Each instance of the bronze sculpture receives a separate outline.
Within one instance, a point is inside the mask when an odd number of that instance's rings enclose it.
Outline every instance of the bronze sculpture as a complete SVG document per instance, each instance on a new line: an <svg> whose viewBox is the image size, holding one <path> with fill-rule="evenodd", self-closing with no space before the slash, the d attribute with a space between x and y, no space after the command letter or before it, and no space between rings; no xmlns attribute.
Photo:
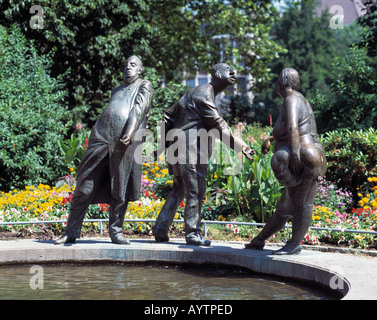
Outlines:
<svg viewBox="0 0 377 320"><path fill-rule="evenodd" d="M191 89L170 108L164 114L165 131L167 136L172 132L176 132L178 140L182 139L183 143L180 143L181 150L170 153L168 148L168 164L169 174L173 175L173 188L166 201L157 219L153 232L156 241L161 242L169 241L168 232L169 227L172 223L179 204L186 198L186 204L184 214L186 243L194 245L210 245L210 241L202 238L200 234L201 210L203 197L206 189L206 182L205 178L208 166L208 161L211 151L211 137L199 134L199 132L214 130L218 131L218 137L223 141L228 140L230 148L241 150L246 157L250 159L254 151L247 146L242 140L234 137L231 130L220 115L215 103L215 96L235 83L235 71L227 64L221 63L214 66L211 70L212 79L211 83L200 85ZM174 153L178 154L175 162L171 160ZM206 138L206 149L200 146ZM173 145L166 139L168 147Z"/></svg>
<svg viewBox="0 0 377 320"><path fill-rule="evenodd" d="M140 78L143 70L143 64L137 56L130 56L127 61L124 69L123 84L113 90L110 101L107 107L102 113L93 128L89 140L88 147L83 157L77 172L77 185L71 203L70 212L66 228L63 236L55 241L55 244L73 243L80 236L82 224L88 205L95 203L106 203L110 204L109 219L109 233L113 243L122 244L129 244L129 240L124 237L122 227L128 202L138 200L140 195L142 164L140 141L134 141L134 137L137 131L146 127L146 122L149 115L153 93L150 82Z"/></svg>
<svg viewBox="0 0 377 320"><path fill-rule="evenodd" d="M327 169L327 164L323 148L317 136L317 130L312 108L303 95L297 91L299 84L299 75L296 70L287 68L282 71L277 82L277 92L284 100L279 116L273 129L273 136L263 142L262 153L268 154L271 140L275 141L274 155L271 161L272 169L278 181L285 187L276 207L276 211L267 222L263 231L244 247L254 249L263 249L266 240L283 228L288 220L292 218L292 237L284 247L272 253L274 254L299 254L301 250L301 244L312 220L313 201L316 195L318 183L323 177Z"/></svg>

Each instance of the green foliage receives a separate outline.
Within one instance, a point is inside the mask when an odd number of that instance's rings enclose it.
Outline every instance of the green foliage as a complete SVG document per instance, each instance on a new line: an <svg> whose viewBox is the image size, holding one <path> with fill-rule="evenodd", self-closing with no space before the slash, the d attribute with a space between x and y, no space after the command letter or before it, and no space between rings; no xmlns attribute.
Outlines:
<svg viewBox="0 0 377 320"><path fill-rule="evenodd" d="M377 122L377 87L376 83L377 75L377 65L372 63L368 57L367 52L365 48L359 49L353 46L346 55L340 58L335 58L333 67L331 73L331 94L326 95L319 93L311 102L315 111L318 122L318 127L320 132L342 128L348 128L361 129L376 126Z"/></svg>
<svg viewBox="0 0 377 320"><path fill-rule="evenodd" d="M254 161L251 165L251 171L253 174L253 184L251 185L249 193L253 203L253 205L251 209L254 213L257 221L266 222L271 216L275 210L275 207L282 193L282 187L275 177L271 167L271 161L273 154L271 153L264 155L261 153L260 148L256 150L257 154Z"/></svg>
<svg viewBox="0 0 377 320"><path fill-rule="evenodd" d="M358 44L361 47L365 47L368 51L368 55L372 57L377 57L377 4L375 0L363 0L361 1L365 8L363 14L358 19L358 23L362 26L367 28L367 32L364 33L362 39Z"/></svg>
<svg viewBox="0 0 377 320"><path fill-rule="evenodd" d="M148 119L148 127L153 133L156 138L157 132L158 123L163 120L163 113L171 106L185 93L186 89L183 84L178 84L174 82L170 82L166 85L164 85L160 76L158 76L157 72L154 68L150 68L146 67L148 68L144 68L144 78L150 81L152 85L153 89L153 96L152 105L149 118Z"/></svg>
<svg viewBox="0 0 377 320"><path fill-rule="evenodd" d="M319 137L324 147L328 165L328 169L326 175L326 179L332 181L337 181L337 185L342 188L350 190L353 194L355 203L358 199L354 196L358 193L356 188L364 184L368 176L377 175L377 152L375 147L377 143L377 131L373 127L366 130L355 130L343 129L327 132Z"/></svg>
<svg viewBox="0 0 377 320"><path fill-rule="evenodd" d="M37 3L44 9L44 29L32 29L29 24L32 15L29 11L35 1L25 0L21 2L15 1L0 1L0 20L2 25L8 26L13 23L20 25L27 38L35 40L35 45L45 54L53 50L52 76L63 74L69 67L72 72L63 78L67 85L69 96L66 103L71 108L77 106L90 108L85 117L85 122L91 126L109 98L110 91L119 84L125 60L130 54L136 54L141 57L146 67L153 67L168 82L181 80L183 72L191 70L209 70L210 66L222 60L226 62L236 62L238 71L250 72L257 79L257 83L268 81L270 76L267 64L282 49L269 36L269 30L279 16L270 1L250 1L243 0L231 1L135 0L104 0L98 1L42 0ZM214 36L229 34L229 37L215 39ZM220 58L220 46L224 56ZM76 113L71 117L79 117Z"/></svg>
<svg viewBox="0 0 377 320"><path fill-rule="evenodd" d="M222 143L218 142L215 146L214 153L210 160L207 175L207 192L212 194L211 200L217 208L217 213L223 215L235 214L237 216L242 216L259 221L266 222L273 212L276 204L281 194L282 187L275 178L271 168L271 161L272 153L265 155L261 155L261 146L263 139L267 136L266 132L271 128L262 128L257 124L245 126L240 122L235 128L239 135L242 132L243 141L247 141L256 152L255 160L251 161L234 156L234 152L226 147L222 147Z"/></svg>
<svg viewBox="0 0 377 320"><path fill-rule="evenodd" d="M300 73L300 90L306 98L314 97L318 89L323 94L329 93L329 72L333 59L339 51L339 46L336 34L329 26L329 15L325 13L320 17L315 14L316 6L319 4L314 0L306 1L287 1L287 8L282 17L271 30L271 34L277 43L284 47L287 51L272 61L268 66L271 70L273 76L269 86L263 92L257 93L253 102L252 110L255 114L254 121L258 121L265 125L269 124L268 114L271 114L274 121L277 119L282 101L276 92L276 88L275 84L281 71L285 68L294 68Z"/></svg>
<svg viewBox="0 0 377 320"><path fill-rule="evenodd" d="M66 165L66 169L70 169L72 172L76 170L83 156L87 146L90 133L81 131L71 134L70 139L67 139L58 141L58 146L61 153L64 159L65 165Z"/></svg>
<svg viewBox="0 0 377 320"><path fill-rule="evenodd" d="M66 120L69 115L61 102L67 96L60 76L56 79L50 76L46 70L52 65L51 55L39 56L36 49L23 36L19 27L12 27L9 31L5 28L0 26L0 62L1 66L0 73L0 186L2 190L8 190L12 187L22 188L26 185L42 183L51 183L60 177L62 173L59 169L63 163L57 145L67 131Z"/></svg>

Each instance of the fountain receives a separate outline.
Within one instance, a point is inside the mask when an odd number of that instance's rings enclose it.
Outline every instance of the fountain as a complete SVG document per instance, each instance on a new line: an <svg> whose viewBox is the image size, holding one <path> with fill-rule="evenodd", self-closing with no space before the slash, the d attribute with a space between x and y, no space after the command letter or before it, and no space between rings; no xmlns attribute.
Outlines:
<svg viewBox="0 0 377 320"><path fill-rule="evenodd" d="M270 247L262 251L243 249L243 243L214 242L210 247L187 246L184 239L175 239L168 243L158 243L150 239L131 240L131 245L118 245L101 238L78 239L75 244L68 244L61 246L52 245L53 241L44 241L29 239L2 242L0 248L0 264L2 268L12 263L12 275L16 274L17 267L23 273L33 265L42 267L47 290L49 274L56 274L59 285L52 285L55 289L59 287L64 291L66 285L74 296L73 283L82 289L87 281L90 288L102 288L97 299L106 299L102 285L107 285L112 289L128 285L129 278L135 277L139 282L138 289L143 282L145 288L152 288L152 280L156 279L155 289L158 295L142 290L137 294L138 290L132 290L134 299L159 299L162 285L178 291L174 294L169 292L165 299L195 299L196 292L204 295L205 299L217 299L213 294L226 300L237 291L242 294L235 299L258 299L252 295L260 285L262 292L259 299L283 299L283 296L265 295L266 291L277 292L280 285L285 289L290 285L300 292L296 295L286 292L286 296L295 299L311 297L308 299L327 298L339 298L349 294L350 286L348 279L332 270L326 263L344 263L333 260L338 256L331 254L324 260L323 253L305 250L299 256L275 256L270 254L279 247ZM179 282L193 283L196 282L195 288L204 288L195 292L188 290L181 290ZM97 279L81 282L84 274L96 274L100 274L106 280ZM311 292L318 286L329 289L331 293L322 290L316 293ZM174 285L169 279L172 273L179 279ZM216 266L214 274L208 274L208 266ZM236 278L233 270L243 270L240 275ZM124 292L119 294L119 299L128 299ZM196 268L193 274L188 271L187 266ZM233 281L238 281L236 285L230 285L228 277ZM338 286L331 288L334 278ZM27 271L28 280L34 275ZM43 293L33 293L40 295L38 299L43 299ZM129 264L138 266L131 270ZM300 284L310 284L303 289ZM159 280L156 274L166 278ZM6 274L6 269L2 269L1 274ZM160 266L157 269L153 267L156 263ZM225 284L221 290L219 283ZM61 271L48 271L57 268ZM71 265L66 263L75 263L80 265ZM341 255L344 260L348 255ZM224 268L229 271L224 274ZM3 283L2 288L7 288ZM294 284L289 280L295 280Z"/></svg>

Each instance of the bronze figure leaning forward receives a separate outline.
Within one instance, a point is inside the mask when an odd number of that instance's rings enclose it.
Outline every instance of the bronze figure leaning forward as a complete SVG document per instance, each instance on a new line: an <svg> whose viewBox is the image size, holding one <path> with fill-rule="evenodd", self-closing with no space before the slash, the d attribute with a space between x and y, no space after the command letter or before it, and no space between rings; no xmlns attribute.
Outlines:
<svg viewBox="0 0 377 320"><path fill-rule="evenodd" d="M278 181L285 186L283 193L277 204L275 212L267 222L263 230L245 247L262 250L266 240L283 228L288 220L292 219L292 237L283 248L272 253L276 254L298 254L301 250L301 244L312 220L312 212L318 184L322 180L327 169L327 164L323 148L318 138L316 124L311 106L302 94L297 91L299 86L299 75L296 70L288 68L282 71L277 82L277 92L284 100L279 116L273 129L273 136L265 141L262 146L262 152L266 154L269 150L271 140L275 141L274 155L271 161L272 169Z"/></svg>
<svg viewBox="0 0 377 320"><path fill-rule="evenodd" d="M186 204L184 214L186 244L194 245L210 245L210 241L202 238L200 229L202 201L206 190L206 174L208 167L208 160L211 155L212 140L206 133L216 131L220 139L229 143L229 147L241 151L250 160L254 152L243 140L233 136L232 131L221 116L215 102L216 95L235 83L235 71L227 64L221 63L214 66L211 70L212 82L194 87L184 95L170 108L164 114L164 120L167 136L172 132L176 132L176 137L182 141L180 150L172 151L173 142L169 143L167 138L168 154L168 164L169 174L173 175L173 187L158 217L153 232L157 242L169 242L168 231L180 203L186 198ZM207 143L202 144L204 139L208 139Z"/></svg>
<svg viewBox="0 0 377 320"><path fill-rule="evenodd" d="M69 216L64 235L55 241L55 244L73 243L80 235L83 221L88 205L96 203L106 203L110 204L109 221L109 233L113 243L122 244L129 244L129 240L124 237L122 227L128 202L138 200L140 196L142 166L141 149L137 147L143 141L134 141L134 137L138 130L145 128L151 105L152 95L152 87L149 81L140 78L143 68L141 60L135 56L131 56L127 61L124 71L124 83L120 86L113 90L109 104L100 116L93 128L89 140L88 147L82 159L77 172L77 184L72 198Z"/></svg>

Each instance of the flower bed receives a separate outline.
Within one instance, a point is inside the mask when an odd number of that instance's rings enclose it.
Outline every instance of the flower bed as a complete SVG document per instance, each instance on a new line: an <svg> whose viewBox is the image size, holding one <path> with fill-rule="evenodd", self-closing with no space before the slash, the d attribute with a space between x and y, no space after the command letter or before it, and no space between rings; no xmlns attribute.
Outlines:
<svg viewBox="0 0 377 320"><path fill-rule="evenodd" d="M256 222L263 211L266 218L273 210L278 197L279 186L277 186L269 166L269 159L258 154L254 162L243 161L242 171L237 175L226 175L224 165L210 162L207 178L207 189L202 206L202 220L210 220L250 222ZM374 235L368 234L341 232L348 229L370 231L376 231L377 209L377 177L369 177L366 183L357 189L359 200L356 208L352 208L353 198L350 192L337 187L336 183L325 180L319 185L313 213L312 227L323 228L335 228L343 231L309 230L303 242L307 244L323 244L340 245L363 248L375 247ZM13 190L7 193L0 192L0 222L63 220L67 219L73 188L66 184L60 187L52 187L41 184L37 186L28 186L23 190ZM144 163L143 168L141 197L138 201L130 202L125 217L127 219L156 219L172 187L173 181L161 157L158 163ZM230 224L226 225L209 225L208 230L209 237L216 239L249 241L260 232L260 227ZM237 128L245 141L249 141L256 150L260 150L261 139L265 137L269 128L242 126L238 123ZM140 221L136 223L126 221L123 228L130 234L150 235L154 223ZM90 205L86 218L108 218L108 204ZM31 233L42 227L51 229L56 235L64 231L64 224L45 224L41 225L30 225L27 230ZM271 238L271 241L279 242L288 240L291 235L291 228L286 228ZM99 224L84 224L83 231L99 232ZM175 216L176 219L183 219L185 203L182 201ZM14 225L0 226L0 230L17 230L26 228ZM175 224L174 228L179 231L183 231L183 224ZM258 184L256 177L258 173L265 178ZM70 181L72 177L67 180L62 179L61 183ZM237 156L234 161L241 161Z"/></svg>

